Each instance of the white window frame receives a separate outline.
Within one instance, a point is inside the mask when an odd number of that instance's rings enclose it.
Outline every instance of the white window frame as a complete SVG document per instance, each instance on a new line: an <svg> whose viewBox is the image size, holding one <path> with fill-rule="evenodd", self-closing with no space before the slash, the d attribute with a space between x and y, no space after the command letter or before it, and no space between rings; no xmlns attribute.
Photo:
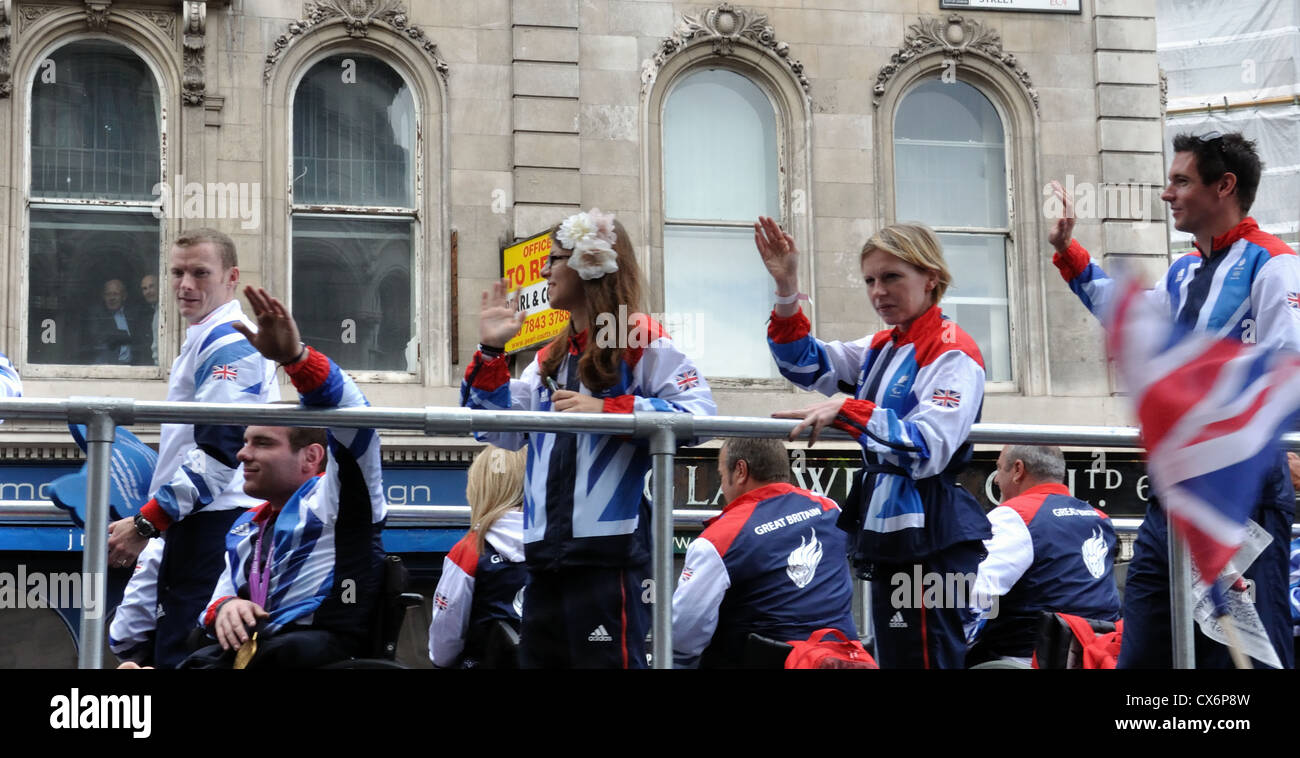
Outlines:
<svg viewBox="0 0 1300 758"><path fill-rule="evenodd" d="M719 58L694 66L674 76L662 99L658 140L661 158L666 154L663 127L663 115L678 86L697 74L712 70L721 70L740 76L754 86L763 94L772 110L776 155L778 221L784 229L788 227L788 205L784 200L788 194L788 152L785 148L786 134L776 96L759 79L745 72L724 64ZM669 226L732 229L752 229L754 221L687 218L673 218L667 215L667 160L661 160L659 181L661 217L659 221L659 229L664 240ZM784 386L788 382L778 373L770 377L708 376L709 383L716 386L736 385L753 386L770 383L777 386ZM657 310L663 312L667 294L668 277L666 269L661 271L657 291ZM766 352L765 338L759 341ZM754 261L759 259L755 250Z"/></svg>
<svg viewBox="0 0 1300 758"><path fill-rule="evenodd" d="M424 318L418 311L424 300L424 227L422 209L424 201L424 147L422 118L423 108L419 90L408 71L373 50L349 47L330 47L316 51L302 62L289 83L289 100L286 110L285 154L288 171L284 192L288 199L285 238L287 254L284 264L286 272L285 290L291 306L293 302L294 216L311 216L352 217L357 219L386 220L408 219L412 222L410 279L412 336L417 346L417 369L412 371L378 370L341 366L359 383L413 384L422 382L430 360L424 346L429 336L423 333ZM403 82L412 98L412 114L415 121L415 149L410 168L413 174L413 207L299 204L293 197L294 165L294 108L297 95L304 78L317 65L328 58L348 55L370 58L389 67Z"/></svg>
<svg viewBox="0 0 1300 758"><path fill-rule="evenodd" d="M977 305L993 304L1006 306L1008 329L1007 340L1011 379L1004 381L986 380L986 392L1013 392L1019 390L1020 362L1015 338L1016 324L1017 295L1011 274L1015 267L1015 245L1013 241L1013 219L1015 215L1015 198L1008 116L995 97L974 83L958 78L955 83L970 86L990 103L1001 123L1003 156L1004 184L1006 195L1006 224L999 227L969 227L949 225L932 225L932 230L937 234L964 234L1002 237L1006 269L1005 276L1007 298L981 297L964 297L952 294L952 287L945 295L942 302ZM891 131L891 142L888 160L897 167L894 149L899 139L896 128L897 116L907 98L922 84L933 79L923 75L911 81L902 92L891 115L894 127ZM887 189L896 210L898 178L895 172L892 185ZM959 291L962 282L954 282ZM906 222L912 219L897 219Z"/></svg>
<svg viewBox="0 0 1300 758"><path fill-rule="evenodd" d="M40 64L59 49L75 43L90 41L116 44L130 51L147 67L153 77L159 104L159 181L167 181L170 161L166 145L170 144L167 114L175 92L167 87L157 62L138 45L127 39L97 34L74 34L60 37L44 45L23 81L23 129L21 159L23 208L18 236L18 253L21 276L17 354L9 356L25 378L61 378L162 379L177 354L176 322L164 304L171 302L166 296L167 279L163 257L172 233L170 219L159 219L159 241L157 272L160 290L159 309L158 366L140 366L33 363L28 361L30 340L37 336L29 334L31 209L100 210L153 209L155 201L107 201L82 198L33 198L32 193L32 122L34 85L41 72Z"/></svg>

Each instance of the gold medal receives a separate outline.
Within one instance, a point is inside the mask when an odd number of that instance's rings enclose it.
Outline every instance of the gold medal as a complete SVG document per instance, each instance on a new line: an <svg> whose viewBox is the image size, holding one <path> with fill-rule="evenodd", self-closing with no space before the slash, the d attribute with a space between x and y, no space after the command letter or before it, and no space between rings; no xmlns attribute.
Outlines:
<svg viewBox="0 0 1300 758"><path fill-rule="evenodd" d="M257 649L257 634L255 631L251 638L241 645L235 657L233 669L237 670L246 668L248 664L256 653Z"/></svg>

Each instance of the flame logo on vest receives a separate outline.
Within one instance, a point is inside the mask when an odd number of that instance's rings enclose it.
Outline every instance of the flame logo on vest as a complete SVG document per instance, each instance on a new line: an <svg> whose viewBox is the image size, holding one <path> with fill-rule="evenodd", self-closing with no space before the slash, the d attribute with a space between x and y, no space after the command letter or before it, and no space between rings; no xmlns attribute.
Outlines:
<svg viewBox="0 0 1300 758"><path fill-rule="evenodd" d="M811 541L805 543L804 537L801 536L801 544L791 552L787 560L787 574L790 579L798 588L802 589L812 581L815 571L823 556L822 544L817 540L815 529L812 529Z"/></svg>
<svg viewBox="0 0 1300 758"><path fill-rule="evenodd" d="M1105 561L1108 550L1104 536L1098 526L1093 536L1083 542L1082 547L1082 555L1086 568L1094 578L1100 579L1105 574Z"/></svg>

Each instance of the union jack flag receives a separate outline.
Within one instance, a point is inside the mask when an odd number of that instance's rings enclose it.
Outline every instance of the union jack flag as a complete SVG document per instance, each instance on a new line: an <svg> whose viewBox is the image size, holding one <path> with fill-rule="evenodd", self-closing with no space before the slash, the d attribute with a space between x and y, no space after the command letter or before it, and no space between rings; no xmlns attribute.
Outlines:
<svg viewBox="0 0 1300 758"><path fill-rule="evenodd" d="M237 377L237 368L228 364L214 366L212 370L212 378L219 380L235 380Z"/></svg>
<svg viewBox="0 0 1300 758"><path fill-rule="evenodd" d="M1292 308L1300 310L1300 292L1287 292L1287 305Z"/></svg>
<svg viewBox="0 0 1300 758"><path fill-rule="evenodd" d="M440 610L447 610L449 606L449 601L442 593L435 593L433 600L434 605Z"/></svg>
<svg viewBox="0 0 1300 758"><path fill-rule="evenodd" d="M1167 312L1132 281L1120 287L1108 320L1108 345L1135 405L1148 458L1149 477L1177 532L1188 542L1192 560L1206 580L1219 574L1245 539L1247 522L1262 489L1265 477L1280 459L1276 441L1300 408L1300 356L1190 332L1185 326L1172 323Z"/></svg>
<svg viewBox="0 0 1300 758"><path fill-rule="evenodd" d="M934 404L948 408L955 408L959 406L961 396L960 392L950 389L937 389L934 393L931 399Z"/></svg>
<svg viewBox="0 0 1300 758"><path fill-rule="evenodd" d="M679 389L688 389L696 386L699 381L697 370L693 369L689 369L676 376L676 383Z"/></svg>
<svg viewBox="0 0 1300 758"><path fill-rule="evenodd" d="M688 581L692 578L693 574L693 569L689 567L683 569L681 576L681 581L684 582Z"/></svg>

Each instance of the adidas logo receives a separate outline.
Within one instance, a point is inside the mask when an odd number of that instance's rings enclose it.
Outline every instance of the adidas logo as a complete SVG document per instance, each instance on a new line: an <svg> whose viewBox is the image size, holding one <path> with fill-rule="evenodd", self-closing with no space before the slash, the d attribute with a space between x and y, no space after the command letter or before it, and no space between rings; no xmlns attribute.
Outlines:
<svg viewBox="0 0 1300 758"><path fill-rule="evenodd" d="M901 611L897 611L890 620L889 625L890 628L907 628L908 626L901 615Z"/></svg>
<svg viewBox="0 0 1300 758"><path fill-rule="evenodd" d="M611 642L613 639L602 624L597 626L588 637L588 642Z"/></svg>

